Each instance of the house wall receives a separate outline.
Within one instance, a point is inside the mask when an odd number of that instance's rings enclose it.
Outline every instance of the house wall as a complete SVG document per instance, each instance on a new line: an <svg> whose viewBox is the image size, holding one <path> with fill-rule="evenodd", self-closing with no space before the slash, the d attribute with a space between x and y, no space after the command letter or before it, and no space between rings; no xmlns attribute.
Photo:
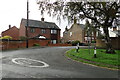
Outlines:
<svg viewBox="0 0 120 80"><path fill-rule="evenodd" d="M29 26L28 31L28 37L31 38L32 38L39 35L39 34L46 37L48 39L53 40L57 40L57 43L61 42L60 41L60 30L57 30L57 34L51 34L51 29L46 28L45 31L46 29L46 33L42 33L41 30L43 28L34 28L35 30L35 32L30 32L30 28L31 29Z"/></svg>
<svg viewBox="0 0 120 80"><path fill-rule="evenodd" d="M68 35L70 33L66 32L63 32L62 43L63 41L63 43L68 41L69 40Z"/></svg>
<svg viewBox="0 0 120 80"><path fill-rule="evenodd" d="M73 40L78 40L83 43L84 41L84 31L79 27L81 26L77 24L73 24L69 30L69 31L63 33L63 41L66 42L70 40L72 41ZM73 33L72 34L72 35L69 34Z"/></svg>
<svg viewBox="0 0 120 80"><path fill-rule="evenodd" d="M57 40L59 44L60 42L60 31L62 30L58 30L57 33Z"/></svg>
<svg viewBox="0 0 120 80"><path fill-rule="evenodd" d="M5 35L10 36L13 38L11 39L18 40L19 38L19 29L14 26L13 27L3 32L2 31L2 36L7 36Z"/></svg>
<svg viewBox="0 0 120 80"><path fill-rule="evenodd" d="M50 39L51 35L50 37L50 29L46 29L46 33L42 33L41 30L41 28L34 28L35 30L36 31L32 33L31 31L30 33L30 29L32 28L28 28L28 35L30 38L40 35L38 34L45 36L45 37Z"/></svg>
<svg viewBox="0 0 120 80"><path fill-rule="evenodd" d="M20 24L19 34L19 38L20 36L24 36L25 38L26 34L26 29L24 25Z"/></svg>

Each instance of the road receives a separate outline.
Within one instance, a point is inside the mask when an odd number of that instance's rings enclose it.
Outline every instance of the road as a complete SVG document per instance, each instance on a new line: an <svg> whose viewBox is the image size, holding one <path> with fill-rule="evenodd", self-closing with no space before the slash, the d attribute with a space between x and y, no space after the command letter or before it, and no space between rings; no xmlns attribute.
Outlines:
<svg viewBox="0 0 120 80"><path fill-rule="evenodd" d="M2 57L3 56L1 60L2 60L2 77L5 78L118 78L118 71L114 70L111 70L103 68L93 66L81 63L82 62L77 62L70 59L69 59L64 55L66 51L72 48L73 47L46 47L44 48L31 48L27 49L19 50L6 51L2 53ZM16 58L24 58L31 59L35 60L42 61L49 65L48 67L32 67L16 64L12 62L13 61L11 60Z"/></svg>

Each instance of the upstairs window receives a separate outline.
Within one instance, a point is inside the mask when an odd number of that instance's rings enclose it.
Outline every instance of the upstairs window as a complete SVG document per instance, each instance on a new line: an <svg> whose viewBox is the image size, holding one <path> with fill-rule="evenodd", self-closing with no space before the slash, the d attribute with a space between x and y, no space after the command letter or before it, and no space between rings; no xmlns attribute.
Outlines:
<svg viewBox="0 0 120 80"><path fill-rule="evenodd" d="M53 29L51 30L51 34L57 34L57 30Z"/></svg>
<svg viewBox="0 0 120 80"><path fill-rule="evenodd" d="M33 33L35 32L35 29L34 28L30 28L30 32Z"/></svg>
<svg viewBox="0 0 120 80"><path fill-rule="evenodd" d="M72 36L72 32L70 32L70 38Z"/></svg>
<svg viewBox="0 0 120 80"><path fill-rule="evenodd" d="M46 33L46 29L41 29L41 33Z"/></svg>

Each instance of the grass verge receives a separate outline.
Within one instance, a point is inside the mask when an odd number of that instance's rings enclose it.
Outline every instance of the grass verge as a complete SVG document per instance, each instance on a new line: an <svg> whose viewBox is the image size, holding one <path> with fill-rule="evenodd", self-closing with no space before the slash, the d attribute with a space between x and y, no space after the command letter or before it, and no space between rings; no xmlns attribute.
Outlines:
<svg viewBox="0 0 120 80"><path fill-rule="evenodd" d="M119 65L120 66L119 60L118 62L119 57L117 56L120 56L120 50L115 50L116 54L109 54L105 53L105 49L98 49L96 50L97 54L96 53L97 58L94 58L94 49L90 49L90 55L89 53L89 49L79 49L79 53L78 51L77 53L75 49L70 49L72 50L67 51L66 56L74 60L82 62L91 64L99 66L104 67L115 69L120 69Z"/></svg>

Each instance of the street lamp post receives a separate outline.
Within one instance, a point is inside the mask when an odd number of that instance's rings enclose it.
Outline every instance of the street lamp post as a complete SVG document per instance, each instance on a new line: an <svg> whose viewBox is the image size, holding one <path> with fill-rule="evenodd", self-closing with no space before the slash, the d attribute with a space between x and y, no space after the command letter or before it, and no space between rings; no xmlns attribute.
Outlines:
<svg viewBox="0 0 120 80"><path fill-rule="evenodd" d="M27 29L29 25L29 1L27 0L27 20L26 33L26 48L28 48L28 30Z"/></svg>

